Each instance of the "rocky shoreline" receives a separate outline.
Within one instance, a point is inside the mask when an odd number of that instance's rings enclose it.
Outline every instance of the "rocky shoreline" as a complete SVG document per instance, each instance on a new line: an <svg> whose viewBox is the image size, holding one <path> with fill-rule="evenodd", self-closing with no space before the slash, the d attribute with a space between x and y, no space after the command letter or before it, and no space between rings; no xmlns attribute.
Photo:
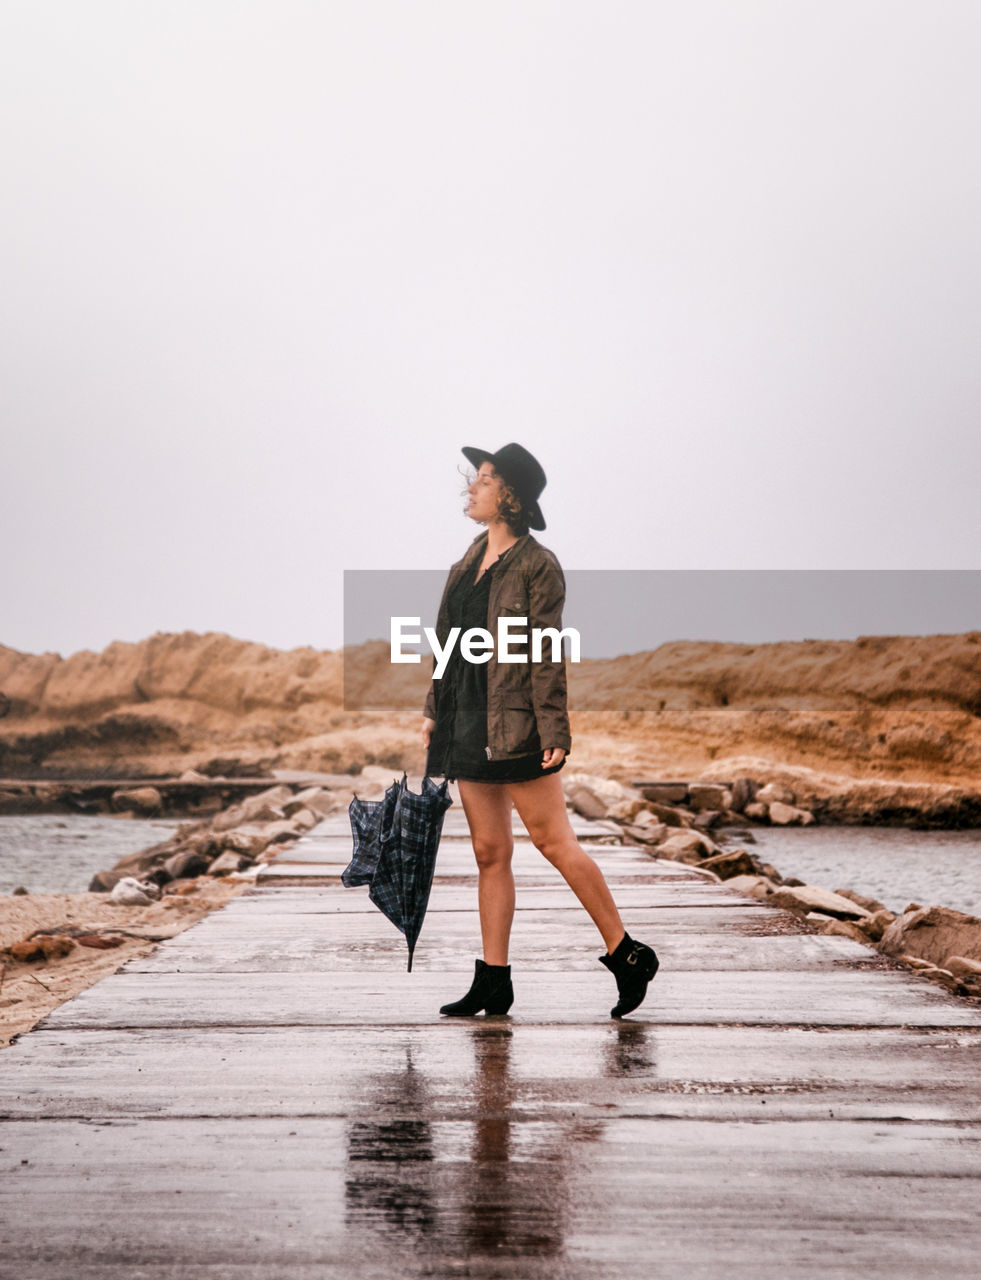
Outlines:
<svg viewBox="0 0 981 1280"><path fill-rule="evenodd" d="M814 811L798 803L801 798L785 784L771 781L762 786L746 776L730 782L667 782L637 779L631 785L594 775L573 772L563 779L568 803L583 817L615 821L629 838L646 847L653 857L669 859L699 868L741 892L791 912L820 932L850 937L915 970L959 996L981 1000L981 918L938 905L909 904L902 913L894 913L878 901L845 888L829 889L782 876L774 865L762 861L744 845L755 843L752 825L807 826L817 821Z"/></svg>
<svg viewBox="0 0 981 1280"><path fill-rule="evenodd" d="M234 799L205 818L182 824L170 839L126 857L94 875L87 894L29 894L25 889L0 897L0 1045L9 1043L56 1007L160 941L173 937L254 881L257 871L328 814L349 803L355 789L362 796L381 794L392 776L381 768L358 776L323 776L332 786L278 783L269 787L269 779L238 781L229 789ZM193 788L213 809L215 798L229 792L228 780L184 777L172 785L126 787L97 783L95 797L89 788L39 782L18 795L22 802L76 808L79 802L98 804L96 811L152 817L168 811L167 802ZM40 810L30 806L16 811L32 813Z"/></svg>
<svg viewBox="0 0 981 1280"><path fill-rule="evenodd" d="M186 770L179 777L85 778L67 780L0 778L0 814L78 813L104 815L203 817L217 813L234 803L261 792L280 781L280 777L267 775L250 777L209 776L194 770ZM345 785L350 776L316 775L326 779L329 785Z"/></svg>
<svg viewBox="0 0 981 1280"><path fill-rule="evenodd" d="M965 829L981 827L981 789L950 784L834 774L794 765L782 765L757 757L734 757L702 769L697 782L636 779L635 770L612 768L601 774L642 789L650 801L686 800L691 786L696 825L702 829L750 820L782 825L810 824L900 826L916 829ZM209 775L189 768L177 776L105 776L68 779L0 777L0 814L83 813L105 815L206 818L277 785L318 784L335 793L349 792L374 775L388 776L389 766L365 762L349 773L280 769L243 776ZM397 761L390 770L412 769L413 761ZM593 773L588 764L593 752L576 750L587 762L582 771ZM781 811L782 803L803 811L806 816Z"/></svg>

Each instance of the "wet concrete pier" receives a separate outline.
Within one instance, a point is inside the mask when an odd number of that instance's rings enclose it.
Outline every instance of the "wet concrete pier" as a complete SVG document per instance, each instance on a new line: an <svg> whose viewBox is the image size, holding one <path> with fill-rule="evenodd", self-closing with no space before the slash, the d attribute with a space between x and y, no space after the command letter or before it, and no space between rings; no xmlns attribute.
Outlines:
<svg viewBox="0 0 981 1280"><path fill-rule="evenodd" d="M616 844L604 825L577 821L578 834L605 870L631 933L656 945L663 965L644 1006L621 1024L608 1018L616 986L597 958L603 947L583 910L515 824L518 902L512 959L517 1000L508 1018L440 1019L437 1007L467 990L479 935L473 862L459 805L448 811L437 878L412 974L406 974L404 941L359 890L344 890L337 879L352 850L346 814L327 820L265 874L254 890L62 1006L0 1056L0 1276L28 1278L339 1277L918 1277L977 1275L981 1253L981 1012L850 940L810 934L789 915L740 896L695 871Z"/></svg>

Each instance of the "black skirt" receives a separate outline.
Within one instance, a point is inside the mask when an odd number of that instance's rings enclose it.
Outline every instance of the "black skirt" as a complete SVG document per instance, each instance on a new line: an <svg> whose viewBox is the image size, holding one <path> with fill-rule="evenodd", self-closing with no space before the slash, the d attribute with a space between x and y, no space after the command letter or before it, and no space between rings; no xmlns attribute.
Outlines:
<svg viewBox="0 0 981 1280"><path fill-rule="evenodd" d="M514 758L495 760L487 758L487 665L464 661L457 646L452 652L442 679L436 683L436 725L432 732L426 767L428 776L459 780L499 783L526 781L558 772L564 766L565 760L547 769L541 767L543 748ZM466 574L461 578L448 599L449 625L461 627L461 633L473 627L486 628L490 585L494 573L507 551L475 581Z"/></svg>

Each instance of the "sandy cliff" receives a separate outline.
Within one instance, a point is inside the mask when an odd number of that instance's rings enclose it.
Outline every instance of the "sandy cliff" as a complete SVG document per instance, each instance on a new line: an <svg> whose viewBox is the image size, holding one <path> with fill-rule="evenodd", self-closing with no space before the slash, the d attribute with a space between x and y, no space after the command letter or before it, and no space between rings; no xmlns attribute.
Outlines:
<svg viewBox="0 0 981 1280"><path fill-rule="evenodd" d="M647 652L569 667L575 767L614 776L723 774L752 760L762 770L796 766L835 775L976 787L981 776L981 632L954 636L868 637L851 642L808 641L755 646L681 641ZM342 653L303 648L283 652L221 634L156 634L138 644L115 642L100 653L30 655L0 646L0 775L11 777L151 776L188 769L233 775L276 767L348 772L367 762L418 771L424 763L417 730L429 671L425 666L392 670L386 644L372 643ZM345 664L348 690L370 706L344 710Z"/></svg>

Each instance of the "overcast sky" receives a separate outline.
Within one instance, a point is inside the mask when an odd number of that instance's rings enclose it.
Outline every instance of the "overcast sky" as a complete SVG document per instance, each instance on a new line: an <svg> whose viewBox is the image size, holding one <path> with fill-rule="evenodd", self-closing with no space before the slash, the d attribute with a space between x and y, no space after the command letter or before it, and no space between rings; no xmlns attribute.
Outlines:
<svg viewBox="0 0 981 1280"><path fill-rule="evenodd" d="M568 569L979 569L981 542L981 246L981 9L976 0L720 0L713 2L292 2L0 2L0 18L2 539L0 642L28 651L69 653L164 631L217 630L280 647L342 643L343 569L446 569L479 529L462 514L460 446L523 442L546 467L544 542Z"/></svg>

